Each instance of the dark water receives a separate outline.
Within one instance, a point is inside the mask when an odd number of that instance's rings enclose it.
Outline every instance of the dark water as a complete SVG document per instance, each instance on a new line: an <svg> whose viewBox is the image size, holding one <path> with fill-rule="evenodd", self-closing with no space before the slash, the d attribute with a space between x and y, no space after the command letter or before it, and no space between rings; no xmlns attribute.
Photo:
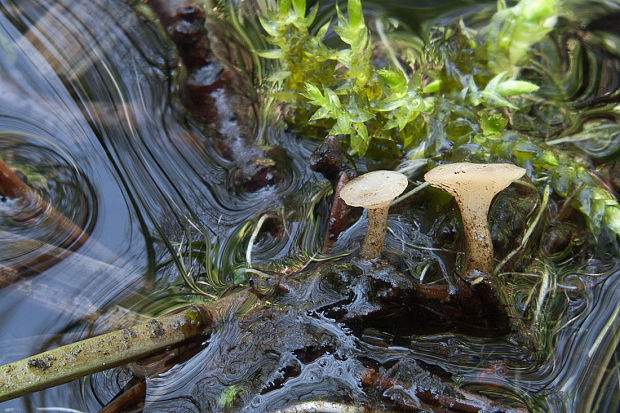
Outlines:
<svg viewBox="0 0 620 413"><path fill-rule="evenodd" d="M249 122L266 145L281 145L289 161L277 183L252 192L231 187L240 165L214 149L209 135L182 107L176 52L152 24L138 18L130 4L112 1L0 1L0 157L24 174L56 209L91 233L83 246L49 269L0 290L0 363L7 363L102 330L106 323L88 323L101 314L129 307L153 312L196 299L173 265L166 265L170 248L188 238L206 238L213 247L209 254L211 283L230 284L234 270L251 259L256 268L274 261L298 267L320 251L328 212L329 183L306 166L316 142L302 141L273 122ZM276 410L293 401L349 394L355 400L368 400L357 384L360 366L353 360L362 353L386 364L401 357L440 367L467 390L494 392L501 398L523 402L537 410L581 412L596 406L600 412L618 404L618 303L620 299L620 264L615 256L592 264L571 274L557 274L531 285L549 285L546 294L561 302L560 329L547 356L537 361L521 347L505 341L448 334L414 336L408 345L385 348L365 336L357 337L323 319L296 314L302 326L320 331L348 352L340 357L324 355L305 364L300 374L280 388L257 396L249 384L254 374L286 363L282 356L247 358L257 347L230 349L229 343L243 340L250 330L235 323L211 337L211 344L185 363L148 382L147 407L153 411L206 411L218 408L217 399L232 386L241 387L239 409L247 411ZM70 411L96 411L116 394L130 375L118 368L0 405L4 411ZM45 220L18 221L22 206L8 198L0 202L0 258L2 266L29 265L40 252L64 245L66 235ZM432 230L405 218L417 215L403 211L390 218L387 248L400 252L412 264L433 260L440 278L452 270L453 252L433 250ZM416 16L404 20L414 32L438 21L451 21L466 11L471 15L483 7L473 2L400 2L387 5L377 2L368 5L377 13ZM597 94L603 84L614 86L617 64L603 65L591 54L590 76L575 76L575 100L584 101ZM365 229L363 219L341 235L333 254L350 252ZM585 22L619 9L601 4L591 8L575 3ZM270 232L255 229L266 215L279 224ZM604 30L612 32L606 41L613 46L613 25L606 27L604 19L595 22ZM397 397L414 397L403 388ZM258 234L251 249L247 249L253 234Z"/></svg>

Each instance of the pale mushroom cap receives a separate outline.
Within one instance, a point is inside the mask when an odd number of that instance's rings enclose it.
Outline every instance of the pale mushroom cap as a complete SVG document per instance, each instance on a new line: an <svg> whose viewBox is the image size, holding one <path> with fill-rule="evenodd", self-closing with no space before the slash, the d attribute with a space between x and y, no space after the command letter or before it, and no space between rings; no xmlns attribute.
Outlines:
<svg viewBox="0 0 620 413"><path fill-rule="evenodd" d="M465 162L460 163L446 164L436 167L425 174L424 178L430 185L444 190L456 197L466 194L482 196L486 193L492 196L507 187L514 181L524 175L525 169L508 163L486 164L476 164Z"/></svg>
<svg viewBox="0 0 620 413"><path fill-rule="evenodd" d="M372 209L382 207L390 204L393 199L404 191L408 184L407 178L404 174L394 171L380 170L365 174L348 182L341 190L340 195L346 204L350 206L361 207Z"/></svg>

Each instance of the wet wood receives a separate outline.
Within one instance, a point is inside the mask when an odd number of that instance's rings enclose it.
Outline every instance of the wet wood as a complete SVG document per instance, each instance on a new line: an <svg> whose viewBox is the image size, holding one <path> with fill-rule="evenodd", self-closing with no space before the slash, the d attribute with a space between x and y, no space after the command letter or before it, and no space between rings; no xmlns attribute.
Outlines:
<svg viewBox="0 0 620 413"><path fill-rule="evenodd" d="M276 184L281 180L287 162L285 150L277 147L262 147L255 142L257 119L258 101L252 80L252 62L244 47L225 37L225 32L211 36L207 29L207 18L203 6L210 7L209 3L185 3L174 0L150 0L146 3L152 8L170 38L176 45L180 61L188 74L182 79L181 100L191 116L200 122L211 141L201 148L213 147L219 156L234 163L232 180L235 187L252 192Z"/></svg>
<svg viewBox="0 0 620 413"><path fill-rule="evenodd" d="M369 391L382 393L392 388L409 389L415 394L420 404L416 407L425 411L459 412L464 413L476 413L482 411L497 411L515 413L526 413L525 409L512 407L498 403L481 395L463 391L455 386L448 386L445 392L432 391L424 387L412 387L412 383L407 383L392 376L392 368L381 374L371 368L364 373L361 382L362 387ZM385 398L385 403L398 411L416 411L402 400ZM430 380L437 380L433 376ZM443 385L438 382L438 386Z"/></svg>
<svg viewBox="0 0 620 413"><path fill-rule="evenodd" d="M140 381L123 392L116 397L99 411L99 413L122 413L136 411L134 412L142 411L143 404L146 392L146 384L144 380Z"/></svg>
<svg viewBox="0 0 620 413"><path fill-rule="evenodd" d="M0 267L0 288L9 285L24 277L39 273L43 271L64 259L67 255L76 250L87 241L89 234L51 206L35 191L22 181L18 175L0 158L0 194L20 202L23 206L23 213L13 218L17 221L25 224L37 219L50 219L57 227L58 233L63 234L63 242L53 248L46 249L36 256L25 261ZM36 240L31 241L36 244Z"/></svg>
<svg viewBox="0 0 620 413"><path fill-rule="evenodd" d="M330 248L338 238L339 234L347 228L348 224L347 220L349 213L349 208L340 196L340 190L349 180L347 175L344 171L337 181L333 196L333 203L327 225L327 229L321 252L323 254L327 254Z"/></svg>
<svg viewBox="0 0 620 413"><path fill-rule="evenodd" d="M64 383L80 377L126 364L131 361L138 360L162 350L176 346L208 333L213 327L241 311L251 311L256 302L256 297L245 289L212 302L190 307L182 312L149 320L130 327L110 332L47 351L22 360L0 366L0 402Z"/></svg>
<svg viewBox="0 0 620 413"><path fill-rule="evenodd" d="M183 342L204 332L213 327L214 321L209 310L190 309L181 313L162 317L128 328L107 333L45 352L19 361L0 366L0 402L53 386L59 385L80 377L117 366Z"/></svg>
<svg viewBox="0 0 620 413"><path fill-rule="evenodd" d="M292 332L298 322L292 314L298 311L308 315L308 303L298 297L307 297L307 289L313 289L314 280L325 284L324 288L332 289L331 305L320 299L315 305L321 306L313 310L338 324L342 323L350 332L358 336L365 328L376 328L389 334L404 335L454 331L478 336L491 337L501 333L490 313L494 310L486 298L490 291L473 292L471 296L465 297L451 294L446 286L420 286L388 266L379 267L362 262L366 267L360 269L364 276L360 276L350 269L343 269L342 264L310 270L285 289L274 288L272 294L262 302L250 289L240 290L213 302L195 306L181 313L140 322L135 325L62 347L15 362L0 367L0 400L6 400L145 357L167 348L174 347L205 334L222 322L238 319L241 325L251 330L266 323L276 329L267 341L259 334L249 334L257 342L249 346L257 351L269 345L281 346L276 342L271 343L285 331ZM442 384L438 389L438 394L427 395L423 389L417 396L426 403L444 408L459 406L460 411L470 411L471 403L453 397L458 387L438 376L432 379ZM310 351L313 360L332 348L308 332L307 342L286 342L303 359L302 353ZM140 397L139 387L122 395L117 407L111 406L112 411L122 411L125 403ZM154 358L148 365L155 365L155 371L166 366ZM264 302L280 303L277 310Z"/></svg>

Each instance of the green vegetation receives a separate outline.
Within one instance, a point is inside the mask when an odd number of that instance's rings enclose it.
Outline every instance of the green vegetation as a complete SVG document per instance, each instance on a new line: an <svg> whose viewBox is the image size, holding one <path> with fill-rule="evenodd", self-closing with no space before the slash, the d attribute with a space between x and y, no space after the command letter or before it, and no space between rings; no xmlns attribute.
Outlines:
<svg viewBox="0 0 620 413"><path fill-rule="evenodd" d="M543 136L532 131L531 124L547 124L541 117L554 105L577 116L575 108L567 106L561 90L556 91L555 100L539 93L539 85L562 84L555 66L542 64L532 67L535 46L551 32L557 20L560 7L558 0L523 0L513 7L507 7L502 0L488 25L479 30L468 28L462 20L454 26L434 29L422 49L413 34L399 33L392 45L384 32L381 43L374 44L363 14L360 0L348 0L347 16L337 9L337 23L332 27L329 22L317 28L313 25L318 8L306 11L306 0L281 0L260 19L268 40L275 48L259 52L260 57L279 61L279 68L270 78L274 95L291 106L289 122L303 132L304 127L322 131L323 135L337 135L347 144L351 155L362 156L372 153L374 157L398 153L404 161L421 160L430 168L436 163L466 160L477 162L509 161L526 168L531 179L541 189L549 183L555 194L586 215L589 228L598 237L603 227L620 236L620 204L593 176L594 163L591 155L566 146L546 144L550 131ZM331 27L339 38L325 40ZM528 79L520 78L523 66L528 66Z"/></svg>

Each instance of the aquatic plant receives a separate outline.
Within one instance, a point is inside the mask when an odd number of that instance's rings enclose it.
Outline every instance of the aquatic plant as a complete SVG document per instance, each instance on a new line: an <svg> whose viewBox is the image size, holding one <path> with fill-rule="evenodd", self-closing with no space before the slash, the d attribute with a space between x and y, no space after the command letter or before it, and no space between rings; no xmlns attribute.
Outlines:
<svg viewBox="0 0 620 413"><path fill-rule="evenodd" d="M477 162L512 162L526 169L534 182L541 188L549 184L556 195L583 213L594 236L598 238L603 227L620 236L620 206L615 198L593 175L591 158L572 150L563 150L528 132L521 119L527 116L534 117L529 122L536 123L537 107L545 99L537 94L540 84L546 84L554 76L552 67L541 65L528 73L529 79L519 78L522 68L533 54L534 46L551 32L561 10L557 0L536 1L524 0L509 8L501 0L489 24L478 30L467 27L462 20L456 26L437 28L431 32L424 48L417 47L420 39L399 32L399 40L391 46L388 33L379 32L388 56L375 56L371 33L364 19L360 0L349 0L346 17L337 7L337 23L332 27L329 22L314 28L316 8L307 13L305 0L277 1L275 10L267 10L261 20L267 39L275 48L258 52L261 57L278 61L280 67L271 77L273 94L292 108L288 121L303 132L303 128L339 136L352 155L363 156L370 152L373 157L402 156L404 165L411 160L426 159L428 165L465 159ZM339 47L327 46L324 39L331 26L340 40ZM383 58L380 69L376 64L377 58Z"/></svg>
<svg viewBox="0 0 620 413"><path fill-rule="evenodd" d="M258 296L261 302L242 323L243 332L249 335L243 340L235 340L236 348L231 348L228 340L224 340L226 347L220 353L226 357L225 363L246 366L251 363L246 356L235 359L235 355L241 353L267 357L276 362L267 365L274 370L250 369L255 379L235 384L225 383L224 391L218 392L221 376L216 375L218 384L213 385L206 380L200 380L203 384L187 381L193 392L202 385L214 388L218 407L234 409L247 401L247 393L264 395L283 383L282 392L289 392L291 382L300 382L308 390L305 373L287 383L287 379L294 378L295 371L308 372L318 365L312 383L321 383L322 374L329 375L334 371L321 362L346 361L345 377L355 391L362 391L372 397L379 397L405 389L409 397L402 400L392 397L384 403L395 402L397 407L402 407L411 400L448 409L457 406L467 410L508 410L514 404L538 407L530 400L517 400L517 394L510 394L516 400L508 401L508 406L498 406L484 398L484 392L503 399L502 390L498 390L515 376L492 371L488 381L480 380L482 391L478 394L459 393L459 387L468 379L459 376L463 363L470 372L472 364L480 362L473 368L484 367L496 362L508 364L518 358L521 365L528 367L530 352L520 352L511 361L510 354L500 353L491 354L488 350L503 347L517 348L519 342L512 333L500 346L493 346L488 337L505 337L509 332L507 328L497 328L497 319L488 314L503 316L503 306L486 306L489 296L473 295L462 297L454 293L451 285L429 283L421 274L418 284L389 266L377 270L376 266L364 264L356 269L364 272L365 277L355 277L355 272L338 270L337 266L326 266L322 268L313 265L311 270L285 278L280 286L278 279L251 267L253 248L258 245L261 234L267 232L264 228L273 217L264 210L259 215L245 223L241 244L246 246L245 260L248 268L239 269L232 280L231 269L218 262L218 256L228 255L226 250L218 251L220 241L216 234L206 229L198 229L199 235L186 232L180 242L167 241L167 237L181 237L180 230L171 235L162 231L159 235L173 258L161 265L170 267L173 262L178 268L176 283L165 285L166 293L177 289L179 301L188 304L190 295L200 300L213 299L215 295L230 293L235 284L246 284L250 287L235 297L230 295L226 298L254 301ZM530 175L546 186L540 203L532 202L531 212L537 211L534 218L527 222L527 229L519 246L504 258L496 268L500 268L509 259L522 253L532 233L539 229L538 223L546 221L542 217L548 208L549 180L545 173L553 168L545 165L545 171L536 170L532 165L539 161L539 154L548 165L554 166L563 152L548 148L538 141L545 152L531 156L530 137L525 137L516 132L516 119L520 113L518 109L533 104L528 99L521 100L520 95L537 92L540 81L519 80L514 77L519 75L516 65L526 61L519 58L512 64L508 55L510 70L493 69L481 52L489 50L478 40L479 36L462 24L454 26L456 31L451 34L447 30L437 31L444 38L433 45L438 47L429 53L429 59L408 59L410 68L405 70L399 62L405 55L395 49L399 57L391 57L393 69L376 70L374 58L376 53L371 46L369 31L364 32L359 29L365 26L360 7L357 18L354 13L359 1L349 7L349 14L347 18L338 10L340 24L337 33L347 48L364 51L356 55L351 51L349 55L357 58L354 65L351 59L347 60L345 54L323 61L326 66L333 65L337 72L346 77L353 67L358 67L360 75L380 73L375 80L367 80L363 86L373 84L385 94L383 101L392 95L399 98L388 103L396 106L374 115L373 101L368 97L368 108L364 107L373 117L366 120L352 119L349 128L354 132L342 133L353 154L361 155L361 149L372 155L394 149L411 165L418 161L425 168L439 162L450 162L470 157L493 161L497 160L510 159L527 167ZM541 259L535 258L526 269L531 274L519 274L519 283L526 275L536 280L525 289L518 285L527 297L515 306L514 317L529 313L531 325L541 331L555 329L553 334L541 335L544 348L547 353L553 350L557 331L579 318L573 313L559 317L563 310L574 297L566 298L557 291L578 290L578 285L563 285L559 269L574 267L573 262L559 263L556 269L549 264L555 259L545 255ZM301 134L307 129L324 131L337 126L341 113L350 113L352 102L348 96L342 95L337 86L324 86L319 78L316 83L306 83L304 76L298 86L291 80L288 88L298 87L298 92L292 93L283 88L273 95L286 99L296 110L292 111L291 124L296 125ZM441 345L444 350L434 345L431 351L442 358L442 364L435 369L432 361L429 368L418 369L414 347L422 347L412 341L410 348L390 345L388 363L376 361L385 360L385 348L391 344L399 344L393 339L397 333L399 341L411 334L417 337L437 333L433 324L430 330L411 328L401 330L400 320L413 321L428 328L431 323L427 319L440 320L442 329ZM322 99L329 98L324 104L333 104L334 112L305 124L303 121L317 113L317 105L312 102L312 85ZM306 17L305 2L281 1L282 10L295 12L298 25L303 26L312 14ZM19 367L48 368L49 352L18 362ZM301 401L294 408L343 409L346 405L321 401ZM467 352L471 350L466 343L469 334L484 337L484 347L475 347L476 354L473 362L466 360ZM378 120L383 115L383 123L374 124L374 128L379 131L385 129L387 138L377 139L369 134L366 141L357 129L369 131L369 126ZM365 341L365 350L379 343L378 355L362 358L372 363L360 364L360 340ZM314 205L302 207L306 213L291 217L296 221L309 220L321 215L315 211ZM504 142L513 131L517 136L513 139L522 140L518 149L512 146L516 141L511 141L507 148L500 147L493 152L487 151L499 142ZM285 70L272 74L271 81L282 84L290 81L292 72ZM418 97L422 99L422 105L429 105L428 109L419 111L413 120L409 118L409 104L419 104ZM134 357L122 352L121 357L108 362L107 353L99 361L105 362L107 367L125 362ZM247 274L261 274L269 284L265 290L253 279L240 277ZM140 335L144 338L160 334L159 326L152 329L142 329ZM462 49L470 52L474 49L480 51L476 57L481 63L460 55ZM223 304L218 309L233 312L234 308L226 303L214 301L206 305L215 310L218 302ZM344 87L361 88L356 82L365 78L351 76ZM419 86L410 95L409 82L419 72ZM84 374L104 368L98 361L87 360L93 370L84 371ZM122 340L127 330L123 330L102 338L113 339L121 335L120 345L128 342ZM471 41L469 47L450 49L452 42ZM347 400L361 401L358 393L352 394L347 389L343 396ZM220 339L209 340L208 350L219 350ZM235 317L219 313L220 320L224 320L228 323L236 323ZM617 309L604 329L611 331L617 315ZM196 398L200 406L205 406L211 400L209 396ZM511 280L512 273L505 273L507 286L511 289L516 277ZM441 377L450 377L443 382L434 377L433 370L440 370ZM332 341L333 330L341 334L342 341ZM377 332L392 337L375 337L374 326L381 325ZM523 24L540 24L539 19L525 19ZM150 352L154 348L146 346L139 351L141 356ZM348 353L348 339L353 340L354 354ZM452 332L460 335L453 346L450 341ZM289 214L282 212L279 216L285 229L284 218L289 218ZM448 66L454 57L458 73ZM208 355L203 351L201 362L210 362ZM591 177L595 179L588 169L587 158L582 165ZM393 137L411 139L407 145ZM528 252L528 260L537 253L536 248ZM175 344L187 337L177 336L171 344ZM570 246L561 251L562 255L570 254ZM394 85L406 85L406 88L391 88L392 80ZM428 260L421 263L427 271L430 265ZM428 66L427 74L419 71L422 66ZM489 258L485 257L485 272L489 267ZM314 191L312 198L325 199ZM539 339L533 335L525 339L534 341ZM398 125L386 128L391 120ZM316 360L316 364L308 360L307 354ZM443 218L433 218L427 221L438 222ZM474 280L476 288L485 285ZM298 60L292 60L289 67L294 67ZM347 105L344 112L336 112L343 108L343 102ZM231 330L236 331L240 325L234 324ZM297 271L298 267L288 271L287 275ZM431 230L429 239L438 233ZM277 52L270 56L268 51L261 54L274 57ZM297 235L287 234L293 241ZM543 398L547 395L541 392L537 397ZM449 346L454 348L454 354L448 351ZM521 47L527 51L532 44ZM365 301L366 292L372 300ZM532 347L538 351L538 341ZM361 331L360 325L370 327ZM574 190L573 194L579 193L580 187ZM529 189L532 184L521 184ZM603 341L601 335L595 344ZM212 331L207 325L204 332ZM355 138L357 150L352 146ZM174 375L169 375L166 379L174 379ZM370 290L364 289L370 285L374 288ZM580 290L574 291L575 295L581 294ZM151 380L150 385L161 380ZM341 264L350 270L352 266ZM401 131L398 115L403 126ZM511 188L513 197L516 188ZM160 267L158 273L166 271ZM336 398L338 393L328 396ZM296 362L303 361L304 367ZM567 157L567 164L573 160ZM567 199L573 198L567 192ZM471 129L465 131L463 125ZM426 186L420 185L416 191ZM597 364L593 358L591 365ZM307 397L317 397L310 393ZM289 33L285 29L284 37ZM539 364L532 367L537 370ZM210 410L202 407L201 411ZM33 360L32 366L27 362ZM420 377L424 380L421 385Z"/></svg>
<svg viewBox="0 0 620 413"><path fill-rule="evenodd" d="M512 7L507 7L504 0L499 0L496 12L489 23L480 32L484 39L483 49L487 49L481 53L486 53L487 67L493 73L497 74L507 72L514 76L518 73L533 45L543 39L552 29L556 22L559 9L559 0L522 0Z"/></svg>

